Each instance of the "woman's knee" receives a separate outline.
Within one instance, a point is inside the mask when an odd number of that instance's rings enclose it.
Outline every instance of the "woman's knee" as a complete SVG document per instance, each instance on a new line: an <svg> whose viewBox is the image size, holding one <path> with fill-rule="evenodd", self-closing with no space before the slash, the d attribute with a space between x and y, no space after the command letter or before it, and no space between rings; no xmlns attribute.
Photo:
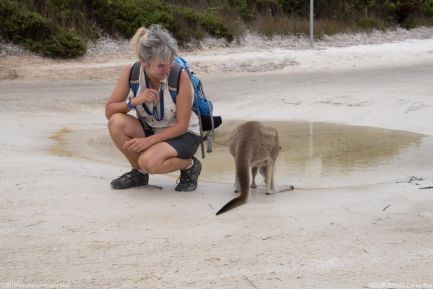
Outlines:
<svg viewBox="0 0 433 289"><path fill-rule="evenodd" d="M108 122L108 128L111 135L125 135L131 138L135 138L144 137L144 132L142 127L138 119L130 115L125 114L121 113L117 113L112 115Z"/></svg>
<svg viewBox="0 0 433 289"><path fill-rule="evenodd" d="M141 154L138 160L139 167L143 170L150 174L155 174L159 173L159 168L161 165L161 161L156 159L157 158L152 157L147 153L146 152Z"/></svg>
<svg viewBox="0 0 433 289"><path fill-rule="evenodd" d="M126 120L125 114L120 113L116 113L112 115L108 121L108 128L110 132L119 131L119 130L123 130Z"/></svg>

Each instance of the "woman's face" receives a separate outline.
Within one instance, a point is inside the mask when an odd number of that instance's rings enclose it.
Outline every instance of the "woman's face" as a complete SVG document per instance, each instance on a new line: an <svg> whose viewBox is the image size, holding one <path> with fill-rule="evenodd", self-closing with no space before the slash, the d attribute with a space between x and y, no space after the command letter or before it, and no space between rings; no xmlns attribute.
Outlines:
<svg viewBox="0 0 433 289"><path fill-rule="evenodd" d="M154 61L156 62L151 62L151 63L144 66L147 74L152 78L156 78L160 81L164 81L167 79L174 61L169 62L169 63L161 61Z"/></svg>

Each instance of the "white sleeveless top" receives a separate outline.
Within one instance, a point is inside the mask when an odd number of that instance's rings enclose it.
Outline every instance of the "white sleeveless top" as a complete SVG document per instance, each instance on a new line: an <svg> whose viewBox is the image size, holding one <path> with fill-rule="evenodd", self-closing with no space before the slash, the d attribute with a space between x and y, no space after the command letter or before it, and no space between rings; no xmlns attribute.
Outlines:
<svg viewBox="0 0 433 289"><path fill-rule="evenodd" d="M150 114L144 109L143 105L139 105L136 107L137 117L143 120L155 130L155 133L157 133L164 129L173 125L176 123L176 105L173 100L168 89L168 84L166 80L164 83L161 83L162 95L160 91L160 98L163 97L163 102L164 114L162 119L158 120L160 116L161 108L161 98L157 103L153 104L144 103L148 109L151 114ZM200 136L199 123L198 116L192 111L187 131ZM141 90L147 87L146 79L144 73L142 69L140 69L139 82L139 87L137 91L138 96ZM193 97L194 95L194 90L191 83L191 91ZM156 109L157 114L153 114L155 109Z"/></svg>

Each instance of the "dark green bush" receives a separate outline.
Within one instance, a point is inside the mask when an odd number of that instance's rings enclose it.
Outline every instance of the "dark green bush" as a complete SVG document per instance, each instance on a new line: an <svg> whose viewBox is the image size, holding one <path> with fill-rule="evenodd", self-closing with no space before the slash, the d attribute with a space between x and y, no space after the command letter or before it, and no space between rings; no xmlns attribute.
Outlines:
<svg viewBox="0 0 433 289"><path fill-rule="evenodd" d="M243 17L248 16L249 13L248 8L248 4L247 0L234 0L234 4L239 14Z"/></svg>
<svg viewBox="0 0 433 289"><path fill-rule="evenodd" d="M2 1L0 4L0 17L1 37L14 43L22 45L30 50L41 54L45 56L56 57L75 57L84 55L86 49L86 45L81 39L69 32L57 26L51 21L34 12L27 11L18 7L17 3L9 1Z"/></svg>
<svg viewBox="0 0 433 289"><path fill-rule="evenodd" d="M403 23L410 17L418 11L419 11L421 5L421 1L419 0L385 0L385 7L387 11L393 18L396 22L401 24Z"/></svg>
<svg viewBox="0 0 433 289"><path fill-rule="evenodd" d="M50 20L55 24L61 27L72 29L76 33L86 39L97 39L99 36L98 30L94 21L87 16L86 10L84 4L87 1L81 0L48 0L44 1L38 0L16 0L20 5L30 11L36 12L46 18Z"/></svg>
<svg viewBox="0 0 433 289"><path fill-rule="evenodd" d="M234 37L232 32L226 27L218 17L210 13L200 13L190 8L175 6L171 6L174 22L174 26L172 30L174 34L180 43L183 44L193 39L202 39L204 36L209 35L219 38L223 38L230 42L232 41Z"/></svg>
<svg viewBox="0 0 433 289"><path fill-rule="evenodd" d="M17 0L30 10L34 10L58 24L65 27L73 27L75 31L88 38L97 38L99 30L114 36L131 37L138 27L143 26L147 26L154 23L158 23L168 28L173 23L167 6L162 0L129 0L125 1L119 0L49 0L45 1L29 0Z"/></svg>
<svg viewBox="0 0 433 289"><path fill-rule="evenodd" d="M172 27L173 23L172 17L169 12L168 7L161 0L130 0L126 1L120 0L89 0L85 2L86 10L90 18L95 20L102 29L112 35L119 35L127 38L131 37L140 26L148 26L151 24L156 23L160 24L169 29Z"/></svg>
<svg viewBox="0 0 433 289"><path fill-rule="evenodd" d="M280 5L285 13L289 16L307 16L309 11L309 0L278 0Z"/></svg>
<svg viewBox="0 0 433 289"><path fill-rule="evenodd" d="M421 11L424 16L429 17L433 17L433 0L422 0L421 5Z"/></svg>
<svg viewBox="0 0 433 289"><path fill-rule="evenodd" d="M86 51L86 46L84 42L64 29L60 28L56 33L56 34L42 41L34 42L29 44L30 49L34 51L40 52L44 56L54 57L71 58L84 55Z"/></svg>

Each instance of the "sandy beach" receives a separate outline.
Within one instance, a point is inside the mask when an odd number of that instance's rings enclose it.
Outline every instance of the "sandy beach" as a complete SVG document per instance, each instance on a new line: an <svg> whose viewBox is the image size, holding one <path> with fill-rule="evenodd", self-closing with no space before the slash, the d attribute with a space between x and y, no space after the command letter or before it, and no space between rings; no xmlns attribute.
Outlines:
<svg viewBox="0 0 433 289"><path fill-rule="evenodd" d="M123 66L134 61L132 54L87 56L77 60L49 60L33 56L0 56L0 62L0 201L0 288L346 288L433 288L433 248L431 242L433 235L433 142L433 35L428 39L416 39L341 47L321 47L314 49L262 48L218 48L184 53L203 80L207 95L213 99L216 110L224 119L224 125L218 132L215 151L202 160L204 169L197 191L186 193L174 192L177 173L151 176L149 186L119 191L110 188L110 181L128 170L128 164L110 142L104 114L104 105ZM277 126L282 140L282 150L277 167L277 185L293 184L295 191L267 196L262 178L258 180L259 188L252 190L247 204L216 217L215 212L233 197L233 162L226 148L227 135L236 124L249 119L262 121Z"/></svg>

